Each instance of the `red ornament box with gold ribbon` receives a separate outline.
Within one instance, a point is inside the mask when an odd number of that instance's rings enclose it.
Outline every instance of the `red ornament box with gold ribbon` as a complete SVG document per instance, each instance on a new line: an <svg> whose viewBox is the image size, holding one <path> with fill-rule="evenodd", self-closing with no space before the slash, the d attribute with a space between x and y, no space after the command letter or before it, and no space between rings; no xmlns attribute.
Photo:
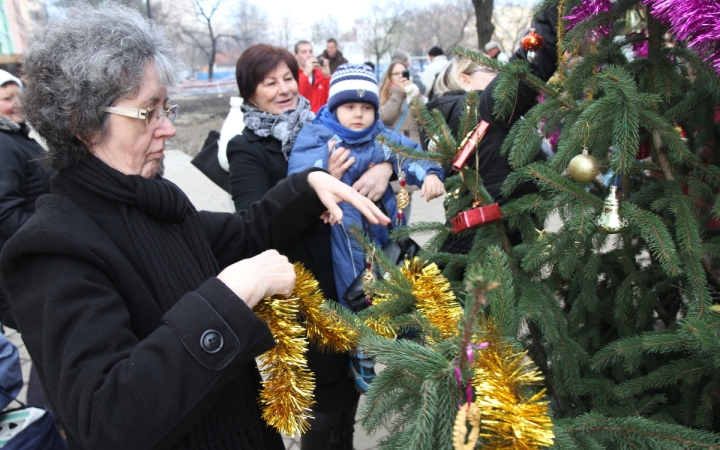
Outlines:
<svg viewBox="0 0 720 450"><path fill-rule="evenodd" d="M453 226L453 230L456 234L462 231L475 228L478 228L489 223L499 220L503 217L498 204L496 203L486 206L477 206L477 204L473 204L474 208L460 213L450 221Z"/></svg>
<svg viewBox="0 0 720 450"><path fill-rule="evenodd" d="M472 209L460 213L451 220L455 234L465 230L477 228L489 223L502 219L502 214L497 203L485 206L481 206L482 202L475 202ZM481 121L478 125L466 138L461 145L461 149L453 164L453 169L459 171L464 167L469 157L475 150L478 144L485 134L490 125L485 121Z"/></svg>
<svg viewBox="0 0 720 450"><path fill-rule="evenodd" d="M461 150L454 161L452 166L455 171L459 171L466 163L469 156L475 149L477 145L483 137L490 124L483 120L475 128L463 141L461 145Z"/></svg>

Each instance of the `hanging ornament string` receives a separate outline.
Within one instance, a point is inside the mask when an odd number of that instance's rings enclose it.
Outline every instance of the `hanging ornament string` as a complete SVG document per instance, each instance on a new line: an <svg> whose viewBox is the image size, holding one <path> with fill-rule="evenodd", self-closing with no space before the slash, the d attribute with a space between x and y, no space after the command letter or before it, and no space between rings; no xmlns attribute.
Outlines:
<svg viewBox="0 0 720 450"><path fill-rule="evenodd" d="M560 85L564 85L566 78L565 73L567 69L568 63L567 57L565 56L564 45L563 46L565 29L564 24L563 15L565 0L560 0L558 4L558 17L556 29L557 41L557 46L558 68L557 72Z"/></svg>
<svg viewBox="0 0 720 450"><path fill-rule="evenodd" d="M400 189L396 196L396 205L397 209L396 224L398 227L402 226L404 217L403 210L409 206L410 200L409 194L406 188L406 176L402 168L404 158L402 155L398 155L397 166L398 164L398 180L400 187Z"/></svg>
<svg viewBox="0 0 720 450"><path fill-rule="evenodd" d="M456 360L455 365L455 374L459 389L462 391L464 385L466 386L465 391L466 398L464 404L468 404L472 403L473 391L472 383L463 380L462 373L459 360ZM489 346L489 342L483 342L479 344L475 344L471 343L467 345L466 350L467 361L469 367L472 367L474 358L474 350L478 350L486 348ZM462 407L463 403L462 401L459 406Z"/></svg>

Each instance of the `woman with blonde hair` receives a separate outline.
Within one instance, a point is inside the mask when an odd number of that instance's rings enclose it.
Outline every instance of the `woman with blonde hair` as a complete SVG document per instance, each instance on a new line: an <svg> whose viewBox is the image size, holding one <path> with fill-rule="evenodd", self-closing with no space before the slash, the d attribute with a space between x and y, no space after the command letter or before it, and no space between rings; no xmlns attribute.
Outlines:
<svg viewBox="0 0 720 450"><path fill-rule="evenodd" d="M433 86L433 91L437 95L426 105L429 112L435 109L439 110L454 134L458 132L461 117L465 114L465 103L467 95L472 89L481 93L495 77L496 73L476 62L467 58L457 56L439 73ZM427 150L428 140L422 128L420 132L423 148ZM452 175L450 172L446 172L446 176Z"/></svg>
<svg viewBox="0 0 720 450"><path fill-rule="evenodd" d="M383 79L380 91L380 119L384 125L398 133L402 134L420 144L420 133L414 115L409 106L413 98L423 99L419 89L407 76L406 67L402 62L396 62L391 63Z"/></svg>
<svg viewBox="0 0 720 450"><path fill-rule="evenodd" d="M495 77L496 73L476 62L467 58L461 57L456 57L441 71L436 80L433 89L437 97L441 97L447 93L453 91L463 91L456 94L463 95L471 90L476 90L480 91L484 90L487 86Z"/></svg>

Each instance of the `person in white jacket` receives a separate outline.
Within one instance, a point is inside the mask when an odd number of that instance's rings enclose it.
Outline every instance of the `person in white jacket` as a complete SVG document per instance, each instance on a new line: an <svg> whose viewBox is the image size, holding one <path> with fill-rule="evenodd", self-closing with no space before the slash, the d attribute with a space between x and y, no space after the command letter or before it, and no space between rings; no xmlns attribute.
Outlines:
<svg viewBox="0 0 720 450"><path fill-rule="evenodd" d="M443 51L440 47L434 46L428 51L428 56L430 63L420 76L422 83L425 87L423 94L427 97L432 98L432 87L438 74L445 68L448 63L448 60Z"/></svg>
<svg viewBox="0 0 720 450"><path fill-rule="evenodd" d="M509 63L509 56L501 50L499 42L493 41L489 41L484 47L485 53L491 58L496 59L504 63Z"/></svg>

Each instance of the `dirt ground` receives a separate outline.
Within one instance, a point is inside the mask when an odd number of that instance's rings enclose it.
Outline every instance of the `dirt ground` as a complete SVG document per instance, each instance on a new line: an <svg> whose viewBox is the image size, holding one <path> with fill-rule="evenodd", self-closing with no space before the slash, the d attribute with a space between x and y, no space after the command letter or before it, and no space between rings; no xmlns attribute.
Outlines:
<svg viewBox="0 0 720 450"><path fill-rule="evenodd" d="M193 157L200 149L208 134L212 130L220 131L224 120L230 110L229 102L231 95L238 95L233 92L226 92L221 94L215 93L188 95L171 94L171 102L179 105L179 113L175 123L177 134L168 143Z"/></svg>

